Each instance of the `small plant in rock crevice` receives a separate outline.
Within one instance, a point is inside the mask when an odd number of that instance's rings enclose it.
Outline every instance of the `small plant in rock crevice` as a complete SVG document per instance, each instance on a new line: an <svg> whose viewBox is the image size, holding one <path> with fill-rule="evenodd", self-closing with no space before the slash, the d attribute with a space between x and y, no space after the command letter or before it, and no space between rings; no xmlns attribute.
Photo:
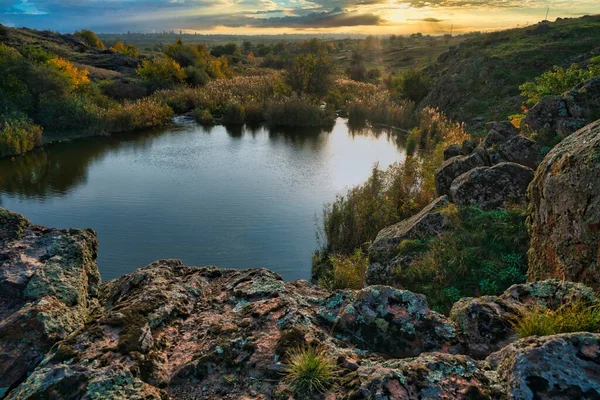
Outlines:
<svg viewBox="0 0 600 400"><path fill-rule="evenodd" d="M298 395L305 395L319 393L324 393L335 384L337 377L337 366L335 360L330 356L325 348L308 346L291 349L287 354L287 365L285 371L286 375L284 381L290 385Z"/></svg>

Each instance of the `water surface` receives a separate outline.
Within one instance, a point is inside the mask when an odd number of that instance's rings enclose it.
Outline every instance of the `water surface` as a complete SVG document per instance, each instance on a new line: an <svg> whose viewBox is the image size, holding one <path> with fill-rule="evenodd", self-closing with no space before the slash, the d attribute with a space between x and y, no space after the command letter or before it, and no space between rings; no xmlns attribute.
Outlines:
<svg viewBox="0 0 600 400"><path fill-rule="evenodd" d="M239 268L264 267L274 270L288 280L310 278L310 255L317 245L315 233L315 218L320 216L323 204L349 188L366 180L374 163L384 167L405 157L394 134L366 132L351 135L344 120L339 119L331 132L274 133L262 128L251 130L246 128L228 129L221 126L206 129L180 117L175 125L166 129L110 138L92 138L52 146L12 160L0 160L0 206L23 214L35 223L58 228L89 227L98 232L100 244L98 263L104 280L113 279L160 258L180 258L188 265L214 265Z"/></svg>

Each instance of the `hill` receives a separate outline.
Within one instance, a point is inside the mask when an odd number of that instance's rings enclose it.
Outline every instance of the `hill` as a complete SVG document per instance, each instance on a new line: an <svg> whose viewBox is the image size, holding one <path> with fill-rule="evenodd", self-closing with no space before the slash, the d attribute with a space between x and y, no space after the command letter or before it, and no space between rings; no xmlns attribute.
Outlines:
<svg viewBox="0 0 600 400"><path fill-rule="evenodd" d="M508 115L518 112L523 100L519 92L520 85L556 65L567 66L573 63L584 63L600 53L600 16L586 16L575 19L558 19L554 22L544 21L532 26L479 35L469 38L440 56L435 64L425 69L425 73L433 77L433 87L422 103L445 111L451 118L476 126L474 119L489 120L505 120Z"/></svg>

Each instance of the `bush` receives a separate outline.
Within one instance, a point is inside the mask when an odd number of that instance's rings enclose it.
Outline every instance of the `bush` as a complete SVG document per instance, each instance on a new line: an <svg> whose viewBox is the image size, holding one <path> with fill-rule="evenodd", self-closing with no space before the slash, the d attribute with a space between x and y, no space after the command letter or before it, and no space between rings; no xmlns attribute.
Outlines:
<svg viewBox="0 0 600 400"><path fill-rule="evenodd" d="M525 98L528 105L533 105L539 102L543 96L559 95L567 91L593 77L600 75L600 65L591 65L586 69L582 69L578 64L573 64L566 69L556 66L535 79L531 82L526 82L519 87L521 91L521 95Z"/></svg>
<svg viewBox="0 0 600 400"><path fill-rule="evenodd" d="M292 96L271 102L267 107L266 112L266 117L268 125L272 127L325 127L332 126L334 122L334 115L309 99L305 97Z"/></svg>
<svg viewBox="0 0 600 400"><path fill-rule="evenodd" d="M325 392L334 384L337 378L337 366L334 359L329 356L324 348L318 348L306 347L292 350L287 353L287 364L285 370L286 375L285 380L294 390L298 394L305 395Z"/></svg>
<svg viewBox="0 0 600 400"><path fill-rule="evenodd" d="M80 37L82 39L91 47L103 50L105 48L104 44L93 31L89 30L81 30L74 33L74 36Z"/></svg>
<svg viewBox="0 0 600 400"><path fill-rule="evenodd" d="M225 105L223 109L223 123L226 124L236 125L243 124L245 119L245 115L244 108L240 104L231 102Z"/></svg>
<svg viewBox="0 0 600 400"><path fill-rule="evenodd" d="M174 89L157 91L151 96L154 100L162 102L166 104L176 112L174 113L184 113L193 110L201 104L201 100L202 90L195 88L182 87Z"/></svg>
<svg viewBox="0 0 600 400"><path fill-rule="evenodd" d="M111 46L110 50L114 52L124 54L130 57L136 58L139 57L139 52L135 47L134 45L127 45L120 41L116 41L113 46Z"/></svg>
<svg viewBox="0 0 600 400"><path fill-rule="evenodd" d="M186 77L185 72L177 62L166 57L162 57L151 60L144 60L137 70L137 74L142 78L148 87L152 90L171 88L177 84L183 83Z"/></svg>
<svg viewBox="0 0 600 400"><path fill-rule="evenodd" d="M40 101L39 110L35 118L47 131L60 132L78 130L96 133L102 130L102 110L86 97L78 95L70 95L58 97L49 94L43 96Z"/></svg>
<svg viewBox="0 0 600 400"><path fill-rule="evenodd" d="M106 123L106 131L110 133L117 133L149 128L163 125L171 121L173 115L173 111L170 107L163 103L150 98L127 103L112 108L106 111L104 115Z"/></svg>
<svg viewBox="0 0 600 400"><path fill-rule="evenodd" d="M331 273L321 276L319 280L319 284L329 290L350 289L360 289L363 287L364 277L369 264L368 258L364 255L360 249L356 249L353 255L347 256L342 255L330 256L329 261L331 265L330 269Z"/></svg>
<svg viewBox="0 0 600 400"><path fill-rule="evenodd" d="M144 85L125 79L116 79L102 84L102 92L109 97L118 100L136 100L144 97L148 94Z"/></svg>
<svg viewBox="0 0 600 400"><path fill-rule="evenodd" d="M517 208L506 210L483 211L475 207L470 207L459 209L452 205L444 211L453 222L452 228L424 242L418 243L401 243L398 249L400 253L413 259L409 267L394 271L393 281L402 282L403 287L409 290L425 294L431 306L438 311L448 311L452 304L459 299L466 296L497 295L513 284L525 281L526 263L526 256L529 240L525 222L527 211Z"/></svg>
<svg viewBox="0 0 600 400"><path fill-rule="evenodd" d="M7 37L9 32L8 29L4 25L0 24L0 37Z"/></svg>
<svg viewBox="0 0 600 400"><path fill-rule="evenodd" d="M570 304L566 304L554 310L539 306L523 311L513 323L513 328L516 334L522 338L532 336L545 336L563 333L578 332L600 332L600 306L587 304L581 301Z"/></svg>
<svg viewBox="0 0 600 400"><path fill-rule="evenodd" d="M186 76L185 80L189 85L194 86L202 86L206 84L210 79L210 77L207 72L203 69L196 67L192 66L184 67L184 71Z"/></svg>
<svg viewBox="0 0 600 400"><path fill-rule="evenodd" d="M19 116L0 120L0 157L4 157L22 154L32 150L35 146L41 144L42 138L42 128L34 124L26 118Z"/></svg>
<svg viewBox="0 0 600 400"><path fill-rule="evenodd" d="M196 121L201 124L204 125L213 125L214 123L214 118L210 111L207 109L205 109L198 108L193 111L193 115Z"/></svg>
<svg viewBox="0 0 600 400"><path fill-rule="evenodd" d="M418 103L426 97L430 89L431 85L430 79L422 72L415 70L409 70L400 76L391 80L391 85L390 89L394 95L399 98L409 100L415 103Z"/></svg>

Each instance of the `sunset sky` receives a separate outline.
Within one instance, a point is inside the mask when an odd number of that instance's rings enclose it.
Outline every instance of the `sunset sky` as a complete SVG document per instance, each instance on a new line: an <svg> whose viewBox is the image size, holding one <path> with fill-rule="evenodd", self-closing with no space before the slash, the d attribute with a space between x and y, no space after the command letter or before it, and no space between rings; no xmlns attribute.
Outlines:
<svg viewBox="0 0 600 400"><path fill-rule="evenodd" d="M327 33L404 34L418 32L438 34L449 33L451 29L456 33L478 30L484 31L534 23L544 18L549 7L549 19L553 20L558 17L576 17L586 14L600 14L600 0L433 0L429 1L413 0L166 0L0 0L0 23L10 26L22 26L66 32L87 28L100 32L154 32L168 30L204 33L265 34L296 33Z"/></svg>

